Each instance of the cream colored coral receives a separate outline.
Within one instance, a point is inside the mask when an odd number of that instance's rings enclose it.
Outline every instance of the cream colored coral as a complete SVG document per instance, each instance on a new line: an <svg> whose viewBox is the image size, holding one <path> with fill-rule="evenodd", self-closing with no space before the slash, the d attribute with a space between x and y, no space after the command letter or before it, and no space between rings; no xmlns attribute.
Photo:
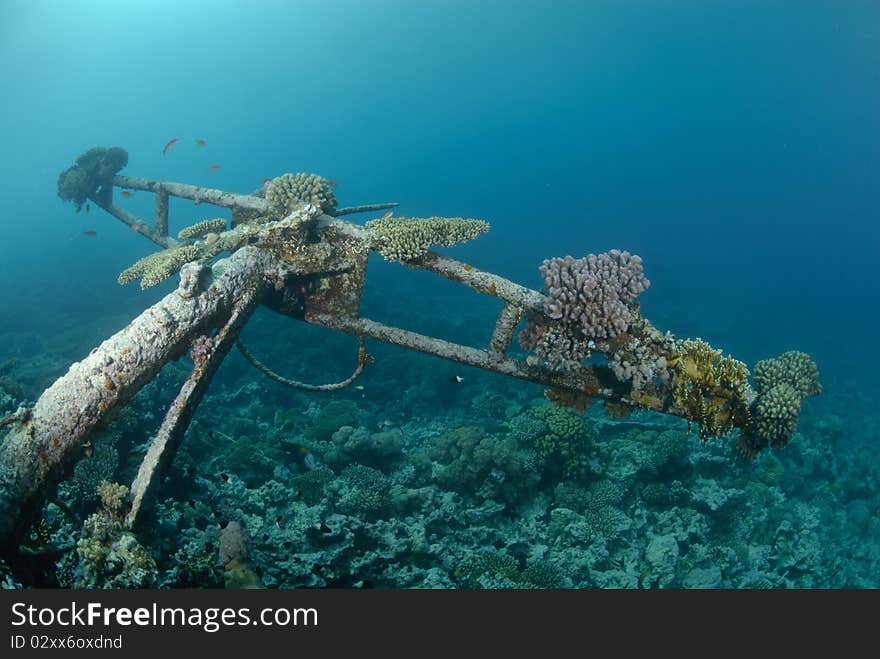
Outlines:
<svg viewBox="0 0 880 659"><path fill-rule="evenodd" d="M205 236L210 233L218 233L222 232L226 229L227 221L223 218L217 218L202 221L187 227L181 230L177 236L181 239L196 238Z"/></svg>
<svg viewBox="0 0 880 659"><path fill-rule="evenodd" d="M186 244L149 255L141 259L121 273L118 278L118 283L124 285L141 277L141 288L145 289L155 286L180 270L181 266L200 257L201 253L199 246Z"/></svg>
<svg viewBox="0 0 880 659"><path fill-rule="evenodd" d="M391 261L408 261L416 259L424 255L432 245L450 246L472 239L489 230L490 226L485 221L472 219L431 217L427 218L386 217L369 221L365 225L371 231L372 247L382 254L385 259Z"/></svg>
<svg viewBox="0 0 880 659"><path fill-rule="evenodd" d="M273 211L280 214L287 214L303 203L313 204L326 213L333 214L337 206L337 201L328 180L315 174L298 173L294 174L287 173L272 180L266 188L266 199Z"/></svg>

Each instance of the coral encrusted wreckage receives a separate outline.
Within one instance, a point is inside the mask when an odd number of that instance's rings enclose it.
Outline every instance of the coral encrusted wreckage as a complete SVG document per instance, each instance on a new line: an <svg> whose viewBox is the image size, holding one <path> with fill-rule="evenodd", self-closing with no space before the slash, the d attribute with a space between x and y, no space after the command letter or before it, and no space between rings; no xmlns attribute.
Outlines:
<svg viewBox="0 0 880 659"><path fill-rule="evenodd" d="M94 587L225 585L229 587L361 585L464 587L647 586L775 583L766 560L750 559L754 570L719 573L708 549L700 549L712 515L729 515L758 498L773 510L781 466L767 458L765 487L700 476L697 464L714 465L708 442L688 442L686 431L696 425L702 440L735 434L738 453L760 464L764 448L783 448L795 435L805 399L821 392L816 364L802 351L758 362L751 385L746 364L698 339L682 339L654 327L643 315L637 298L650 286L641 258L626 251L549 259L540 266L545 288L538 292L430 249L455 245L488 232L489 224L476 219L385 216L360 225L340 219L342 215L388 210L394 203L339 208L332 181L313 174L283 174L252 195L118 175L128 158L123 148L85 151L59 178L59 196L80 206L88 200L162 247L119 274L120 285L140 279L142 288L157 286L179 272L181 283L58 378L32 405L7 414L0 454L0 558L18 575L26 553L53 543L68 550L56 569L60 585ZM544 386L549 403L535 404L487 389L474 398L472 410L402 427L351 401L332 401L321 407L311 398L351 386L371 361L364 338ZM377 322L361 315L360 301L370 252L461 284L502 305L486 349L464 345ZM358 346L353 375L335 384L308 385L273 372L240 343L240 332L260 305L301 321L357 337ZM267 417L270 393L255 384L247 411L233 412L238 398L212 405L208 387L227 354L236 345L249 362L308 408ZM116 417L140 424L128 410L165 380L169 367L181 373L144 415L167 406L134 454L119 437L132 437L132 429L97 442L97 433ZM168 237L169 196L229 209L233 218L205 219ZM151 225L112 203L116 187L157 194L156 217ZM58 487L74 465L101 455L101 468L75 471L76 486ZM403 410L419 392L403 386L386 404ZM76 526L78 503L60 494L103 506ZM519 341L528 354L511 354L510 347L522 319ZM801 553L803 539L788 537L785 552ZM215 415L215 431L205 432L204 415ZM602 402L606 419L597 420L591 404ZM121 473L133 478L130 487L114 483ZM174 482L190 503L173 497ZM640 409L659 414L631 420ZM469 554L491 544L498 551ZM203 401L207 410L191 423ZM175 364L189 354L186 370Z"/></svg>

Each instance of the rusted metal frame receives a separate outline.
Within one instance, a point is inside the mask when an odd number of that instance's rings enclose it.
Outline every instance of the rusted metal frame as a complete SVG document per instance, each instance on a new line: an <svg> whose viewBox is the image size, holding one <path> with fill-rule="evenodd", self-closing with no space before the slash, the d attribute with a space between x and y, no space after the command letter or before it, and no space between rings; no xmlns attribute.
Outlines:
<svg viewBox="0 0 880 659"><path fill-rule="evenodd" d="M522 361L505 358L498 360L493 358L487 351L455 343L363 318L315 317L311 322L332 329L352 334L359 334L386 343L413 350L459 363L548 386L583 391L592 380L598 376L597 367L585 366L582 370L566 373L559 373L541 365L529 365ZM610 386L613 382L606 375L602 375ZM610 389L606 392L609 397L612 393ZM597 396L602 397L601 391Z"/></svg>
<svg viewBox="0 0 880 659"><path fill-rule="evenodd" d="M153 242L163 248L170 248L177 245L178 241L168 236L166 231L166 235L160 235L153 226L143 221L136 216L125 209L116 205L112 201L106 202L102 198L94 197L91 201L105 211L128 226L132 231L140 234Z"/></svg>
<svg viewBox="0 0 880 659"><path fill-rule="evenodd" d="M169 408L163 421L148 449L130 489L131 507L126 519L127 527L136 526L142 512L152 505L162 481L174 457L194 414L218 368L236 341L241 329L256 308L261 290L254 288L236 304L228 320L212 339L210 354L203 360L197 360L193 370Z"/></svg>
<svg viewBox="0 0 880 659"><path fill-rule="evenodd" d="M164 193L171 196L188 199L200 203L206 202L216 206L263 212L269 212L269 203L264 199L259 197L228 192L221 190L175 182L137 177L122 176L118 175L112 178L113 185L118 187L155 193Z"/></svg>
<svg viewBox="0 0 880 659"><path fill-rule="evenodd" d="M333 214L333 217L340 217L346 215L370 212L375 212L394 208L399 206L399 202L389 202L387 203L383 203L362 205L337 208Z"/></svg>
<svg viewBox="0 0 880 659"><path fill-rule="evenodd" d="M27 419L11 429L0 445L0 556L13 552L61 478L85 454L91 433L107 420L109 414L126 403L168 363L183 354L194 339L209 328L224 324L236 306L256 289L273 286L266 278L271 271L272 255L267 251L249 245L213 265L213 278L207 289L198 293L174 291L134 319L129 325L106 340L81 361L76 363L40 396Z"/></svg>
<svg viewBox="0 0 880 659"><path fill-rule="evenodd" d="M448 279L464 284L481 293L485 293L501 299L528 312L543 313L544 305L547 298L543 294L518 284L498 275L475 268L470 265L444 255L430 251L421 258L406 264L433 272Z"/></svg>
<svg viewBox="0 0 880 659"><path fill-rule="evenodd" d="M189 199L197 203L207 203L221 207L268 213L271 209L268 203L263 197L226 192L226 191L187 184L147 178L117 175L111 180L114 186L130 189L156 193L163 193L167 195ZM394 208L400 205L396 202L389 202L337 208L333 215L335 217L357 213L372 212Z"/></svg>
<svg viewBox="0 0 880 659"><path fill-rule="evenodd" d="M499 361L505 358L510 347L514 333L522 317L523 313L522 308L506 301L498 317L491 337L489 342L488 353L491 359L495 361Z"/></svg>

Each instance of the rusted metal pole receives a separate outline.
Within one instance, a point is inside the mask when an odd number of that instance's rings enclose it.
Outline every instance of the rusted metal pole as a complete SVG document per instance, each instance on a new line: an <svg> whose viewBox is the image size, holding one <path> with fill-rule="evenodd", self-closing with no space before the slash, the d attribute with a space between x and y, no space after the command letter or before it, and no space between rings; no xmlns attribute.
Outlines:
<svg viewBox="0 0 880 659"><path fill-rule="evenodd" d="M522 308L507 301L500 312L489 343L488 351L490 358L495 361L499 361L505 358L511 344L515 330L521 319L523 314Z"/></svg>
<svg viewBox="0 0 880 659"><path fill-rule="evenodd" d="M166 248L173 247L178 244L178 241L168 236L166 231L166 235L160 235L154 227L144 222L134 215L125 209L116 205L111 201L105 204L101 199L95 198L91 198L95 204L125 224L133 231L142 235L161 247Z"/></svg>
<svg viewBox="0 0 880 659"><path fill-rule="evenodd" d="M410 264L466 285L479 292L488 294L499 298L515 306L527 311L543 312L546 296L534 290L527 288L498 275L475 268L470 265L452 258L431 251Z"/></svg>
<svg viewBox="0 0 880 659"><path fill-rule="evenodd" d="M259 292L257 288L252 288L236 303L228 321L210 341L210 352L203 359L197 358L192 372L168 410L162 424L150 445L130 489L132 504L126 519L127 526L134 527L143 511L152 505L161 482L177 451L192 418L220 364L236 341L241 329L255 308Z"/></svg>
<svg viewBox="0 0 880 659"><path fill-rule="evenodd" d="M168 237L168 218L169 196L165 191L160 191L156 196L155 230L159 236Z"/></svg>
<svg viewBox="0 0 880 659"><path fill-rule="evenodd" d="M324 317L310 321L325 327L353 334L358 334L387 343L463 364L555 388L583 391L598 380L599 388L595 396L599 398L613 398L613 386L618 383L609 369L586 366L577 371L561 373L541 365L530 365L522 361L507 358L497 359L487 351L451 342L384 324L364 318Z"/></svg>
<svg viewBox="0 0 880 659"><path fill-rule="evenodd" d="M266 200L255 196L238 194L210 188L181 183L144 178L117 175L113 177L112 182L114 186L130 189L159 193L192 200L199 203L205 202L222 207L256 211L265 213L269 211L269 205Z"/></svg>
<svg viewBox="0 0 880 659"><path fill-rule="evenodd" d="M84 453L89 434L106 419L109 412L127 402L169 362L181 356L195 338L215 327L224 325L244 301L269 287L271 253L249 245L213 265L213 279L204 290L193 291L192 286L200 278L182 277L182 286L142 313L126 327L105 341L46 390L37 401L28 419L11 429L0 447L0 555L13 551L59 479Z"/></svg>
<svg viewBox="0 0 880 659"><path fill-rule="evenodd" d="M334 217L340 217L345 215L369 212L374 212L382 210L391 209L399 206L400 203L392 202L390 203L383 203L337 208L333 214Z"/></svg>

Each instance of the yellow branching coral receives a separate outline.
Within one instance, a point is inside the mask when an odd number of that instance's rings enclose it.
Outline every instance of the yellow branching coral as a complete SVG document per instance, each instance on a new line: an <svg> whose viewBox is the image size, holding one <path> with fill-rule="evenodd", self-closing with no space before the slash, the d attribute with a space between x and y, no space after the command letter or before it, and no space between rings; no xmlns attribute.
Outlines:
<svg viewBox="0 0 880 659"><path fill-rule="evenodd" d="M211 233L220 233L225 231L227 222L225 218L217 218L202 221L187 227L181 230L177 236L181 239L185 239L203 237Z"/></svg>
<svg viewBox="0 0 880 659"><path fill-rule="evenodd" d="M97 492L102 502L104 509L108 516L116 520L121 520L124 515L124 511L127 504L127 497L130 489L127 486L116 483L111 483L106 480L102 480L97 488Z"/></svg>
<svg viewBox="0 0 880 659"><path fill-rule="evenodd" d="M673 392L675 406L682 410L689 422L699 423L701 439L705 440L728 433L735 428L746 428L749 422L748 399L750 388L747 380L749 372L745 364L729 356L724 358L721 351L714 349L704 341L697 339L678 342L669 364L674 368Z"/></svg>
<svg viewBox="0 0 880 659"><path fill-rule="evenodd" d="M431 217L427 218L385 217L365 222L372 235L372 246L388 261L411 261L424 255L432 245L451 246L472 239L489 230L490 226L486 221L471 219Z"/></svg>
<svg viewBox="0 0 880 659"><path fill-rule="evenodd" d="M199 246L186 244L151 254L141 259L125 270L118 276L118 284L124 285L141 277L141 288L146 289L157 285L180 270L184 264L197 259L201 256L201 250Z"/></svg>

